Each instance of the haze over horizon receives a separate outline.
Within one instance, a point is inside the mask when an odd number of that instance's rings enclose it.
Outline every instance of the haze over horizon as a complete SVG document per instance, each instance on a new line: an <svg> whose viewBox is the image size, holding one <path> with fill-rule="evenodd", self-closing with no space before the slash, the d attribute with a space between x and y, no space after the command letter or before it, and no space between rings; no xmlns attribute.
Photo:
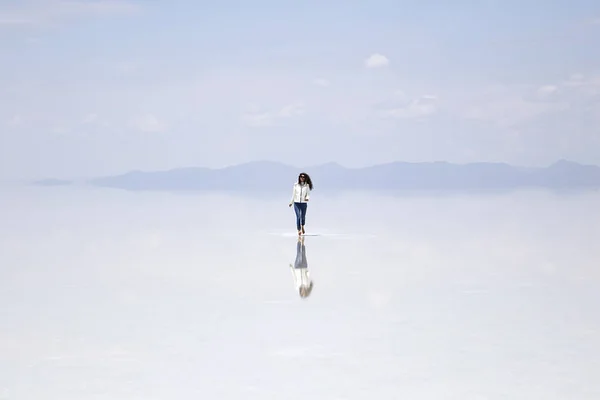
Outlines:
<svg viewBox="0 0 600 400"><path fill-rule="evenodd" d="M334 161L351 168L396 161L501 162L524 166L547 166L560 159L600 166L600 51L600 4L590 0L547 2L488 1L477 4L436 0L417 2L304 1L301 5L262 0L250 4L179 2L176 8L171 3L128 0L93 1L31 0L22 2L0 3L0 48L4 62L0 64L0 179L62 178L111 175L133 170L161 170L200 165L213 168L259 160L270 160L293 165L314 165Z"/></svg>

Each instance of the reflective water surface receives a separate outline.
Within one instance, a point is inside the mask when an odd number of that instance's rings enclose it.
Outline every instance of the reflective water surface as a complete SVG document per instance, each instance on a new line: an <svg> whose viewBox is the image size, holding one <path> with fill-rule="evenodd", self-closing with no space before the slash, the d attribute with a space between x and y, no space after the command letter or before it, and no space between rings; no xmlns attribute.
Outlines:
<svg viewBox="0 0 600 400"><path fill-rule="evenodd" d="M313 194L307 213L307 237L297 239L294 213L287 205L287 191L279 197L268 195L137 193L95 188L11 188L0 195L0 400L74 399L328 399L600 399L600 261L600 193L592 192L561 194L539 191L486 194L385 196L365 193Z"/></svg>

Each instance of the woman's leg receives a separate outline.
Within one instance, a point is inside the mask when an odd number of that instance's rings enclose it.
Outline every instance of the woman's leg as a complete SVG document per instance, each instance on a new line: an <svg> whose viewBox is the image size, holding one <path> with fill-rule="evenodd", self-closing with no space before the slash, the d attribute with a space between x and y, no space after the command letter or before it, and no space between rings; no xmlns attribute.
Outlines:
<svg viewBox="0 0 600 400"><path fill-rule="evenodd" d="M301 214L300 203L294 203L294 209L296 216L296 221L297 231L301 232Z"/></svg>
<svg viewBox="0 0 600 400"><path fill-rule="evenodd" d="M300 222L302 233L305 233L304 227L306 218L307 207L307 203L302 203L301 206L302 206L301 211L301 215Z"/></svg>

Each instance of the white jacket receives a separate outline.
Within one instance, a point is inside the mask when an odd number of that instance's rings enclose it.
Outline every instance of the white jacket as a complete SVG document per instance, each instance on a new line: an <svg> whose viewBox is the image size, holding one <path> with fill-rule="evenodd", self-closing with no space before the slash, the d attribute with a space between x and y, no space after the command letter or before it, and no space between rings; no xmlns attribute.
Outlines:
<svg viewBox="0 0 600 400"><path fill-rule="evenodd" d="M292 272L294 283L295 289L298 290L303 287L308 289L311 285L312 281L308 268L295 268L290 266Z"/></svg>
<svg viewBox="0 0 600 400"><path fill-rule="evenodd" d="M294 203L295 202L299 203L303 203L307 202L310 198L310 192L311 192L308 184L300 184L296 182L295 184L294 182L292 197L290 203Z"/></svg>

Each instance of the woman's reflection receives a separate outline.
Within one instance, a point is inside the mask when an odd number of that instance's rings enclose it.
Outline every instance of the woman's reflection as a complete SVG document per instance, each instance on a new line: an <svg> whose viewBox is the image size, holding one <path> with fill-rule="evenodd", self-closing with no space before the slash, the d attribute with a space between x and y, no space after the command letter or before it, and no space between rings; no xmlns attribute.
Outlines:
<svg viewBox="0 0 600 400"><path fill-rule="evenodd" d="M297 289L301 298L307 298L311 294L313 287L313 283L310 277L306 257L306 250L304 242L304 237L299 237L296 247L296 257L294 265L289 264L292 271L296 289Z"/></svg>

